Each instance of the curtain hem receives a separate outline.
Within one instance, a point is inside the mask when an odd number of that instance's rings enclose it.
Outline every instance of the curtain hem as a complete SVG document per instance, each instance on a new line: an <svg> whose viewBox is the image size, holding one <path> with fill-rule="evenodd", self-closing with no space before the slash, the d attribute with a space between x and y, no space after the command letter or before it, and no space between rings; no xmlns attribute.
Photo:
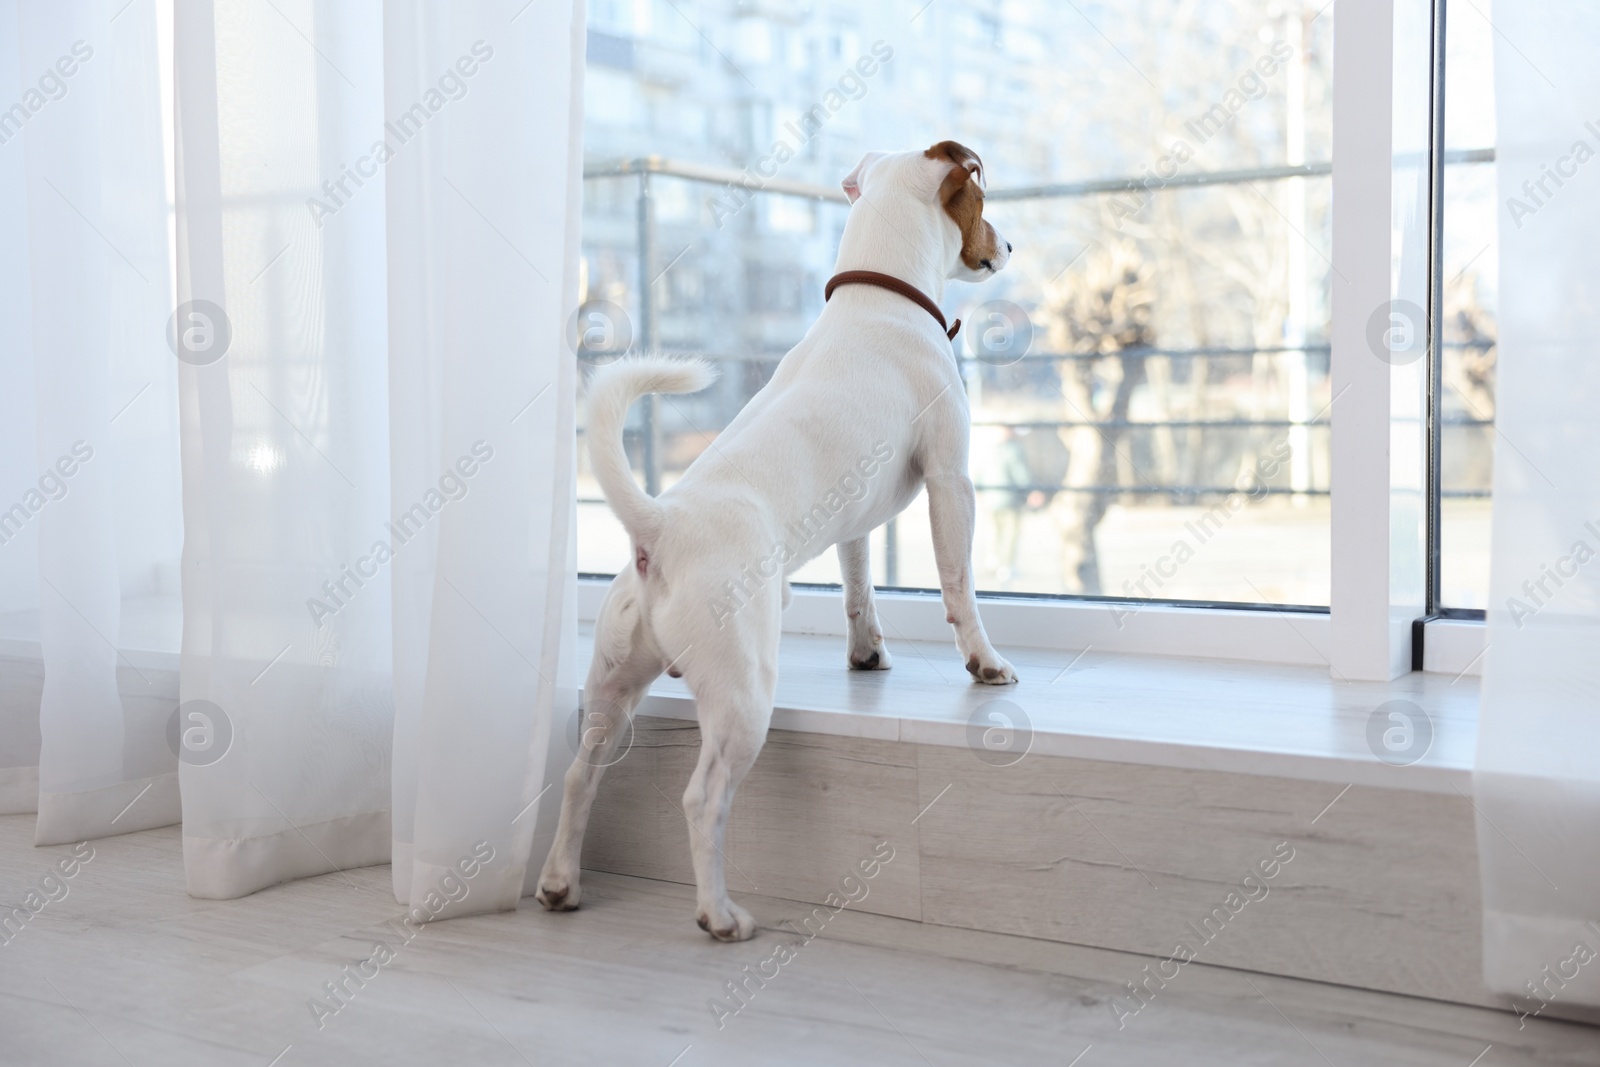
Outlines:
<svg viewBox="0 0 1600 1067"><path fill-rule="evenodd" d="M35 846L72 843L172 825L182 821L177 771L87 791L64 793L38 792Z"/></svg>
<svg viewBox="0 0 1600 1067"><path fill-rule="evenodd" d="M411 900L413 913L420 910L432 920L437 920L516 910L523 883L524 868L513 866L499 868L481 867L474 878L466 878L459 868L415 861Z"/></svg>
<svg viewBox="0 0 1600 1067"><path fill-rule="evenodd" d="M187 890L191 897L203 899L234 899L288 881L390 862L391 813L386 810L359 814L261 836L239 839L204 838L185 834L183 840Z"/></svg>

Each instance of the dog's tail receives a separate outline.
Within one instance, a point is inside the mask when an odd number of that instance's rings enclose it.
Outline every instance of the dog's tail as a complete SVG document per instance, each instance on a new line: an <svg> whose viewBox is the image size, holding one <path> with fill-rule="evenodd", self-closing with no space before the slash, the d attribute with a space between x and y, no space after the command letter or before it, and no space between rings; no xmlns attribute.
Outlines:
<svg viewBox="0 0 1600 1067"><path fill-rule="evenodd" d="M654 392L673 394L693 393L708 387L716 375L710 365L700 360L680 360L657 357L638 357L619 360L598 369L589 379L589 414L587 434L591 464L606 500L637 546L653 543L662 523L662 506L636 484L624 447L623 430L628 409L639 396Z"/></svg>

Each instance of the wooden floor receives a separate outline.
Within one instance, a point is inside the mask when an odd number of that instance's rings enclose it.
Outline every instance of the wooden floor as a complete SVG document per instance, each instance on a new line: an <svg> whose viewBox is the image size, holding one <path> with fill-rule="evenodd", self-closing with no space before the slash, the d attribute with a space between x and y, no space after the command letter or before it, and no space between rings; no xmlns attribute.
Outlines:
<svg viewBox="0 0 1600 1067"><path fill-rule="evenodd" d="M1190 964L1119 1028L1110 1003L1150 960L1145 957L940 927L844 910L811 942L776 926L810 913L792 902L741 894L763 927L754 942L731 946L712 943L692 922L692 891L685 886L596 874L588 876L581 912L548 916L527 900L522 911L427 926L406 945L383 921L400 916L383 866L310 879L230 902L192 900L184 895L178 830L167 828L93 842L94 856L68 884L69 890L0 947L0 1064L292 1066L306 1064L804 1065L1259 1065L1498 1067L1511 1064L1600 1065L1600 1029L1516 1017L1504 1013ZM70 847L32 848L32 816L0 816L0 901L18 901ZM349 965L370 957L381 938L394 952L319 1028L309 1003ZM785 944L793 956L720 1026L710 1003Z"/></svg>

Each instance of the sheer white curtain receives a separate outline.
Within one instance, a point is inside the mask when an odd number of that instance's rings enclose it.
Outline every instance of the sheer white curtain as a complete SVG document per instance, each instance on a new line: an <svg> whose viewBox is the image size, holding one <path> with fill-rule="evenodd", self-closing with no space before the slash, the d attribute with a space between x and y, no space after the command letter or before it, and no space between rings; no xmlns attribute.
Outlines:
<svg viewBox="0 0 1600 1067"><path fill-rule="evenodd" d="M512 907L546 847L560 792L539 796L570 756L549 723L576 707L572 522L574 356L563 338L577 289L583 15L581 2L306 0L64 4L0 0L0 26L18 26L17 44L0 44L0 75L34 81L85 42L65 92L29 114L15 141L0 142L0 237L0 270L0 309L25 311L0 363L0 509L17 500L65 455L73 474L0 551L0 805L27 811L37 790L40 841L119 833L179 819L190 893L233 898L284 880L395 859L394 892L436 916ZM181 619L181 673L155 653L176 644ZM162 69L171 70L173 107L162 110Z"/></svg>
<svg viewBox="0 0 1600 1067"><path fill-rule="evenodd" d="M176 699L176 672L147 653L163 644L162 620L176 600L179 532L175 365L163 339L170 290L158 36L151 4L116 14L113 5L24 3L0 6L8 81L0 95L8 109L0 118L0 180L4 189L6 239L0 252L7 314L3 379L7 420L0 482L0 619L8 645L0 721L0 799L7 810L38 810L37 842L57 843L168 824L178 818L177 760L164 741L167 721ZM37 757L36 779L26 766Z"/></svg>
<svg viewBox="0 0 1600 1067"><path fill-rule="evenodd" d="M0 510L0 578L0 815L38 810L39 714L43 675L38 638L38 529L25 497L37 489L35 397L33 378L31 289L28 266L27 184L24 139L14 120L0 115L0 321L8 324L0 333ZM19 13L16 0L0 0L0 93L23 84Z"/></svg>
<svg viewBox="0 0 1600 1067"><path fill-rule="evenodd" d="M1491 989L1513 995L1520 1010L1600 1005L1600 813L1600 476L1600 160L1600 65L1600 7L1550 0L1496 4L1496 72L1501 259L1492 592L1475 787L1483 880L1485 976Z"/></svg>
<svg viewBox="0 0 1600 1067"><path fill-rule="evenodd" d="M281 880L385 861L389 854L390 596L383 572L349 579L388 521L384 192L380 174L319 226L307 202L382 130L383 49L377 4L180 3L176 5L177 285L185 499L182 714L199 741L182 766L185 861L192 895L235 897Z"/></svg>
<svg viewBox="0 0 1600 1067"><path fill-rule="evenodd" d="M178 5L178 307L193 308L200 345L229 345L197 354L182 371L186 514L183 695L232 737L226 757L187 760L182 770L185 854L192 894L231 897L288 878L388 859L393 834L397 898L429 900L461 862L492 856L439 915L515 906L531 856L553 714L572 705L572 578L573 362L562 328L575 291L582 13L570 4L303 2Z"/></svg>
<svg viewBox="0 0 1600 1067"><path fill-rule="evenodd" d="M387 165L390 358L394 515L458 485L460 493L424 531L427 547L397 558L395 576L395 889L398 899L421 900L435 890L479 839L499 857L451 911L513 906L527 874L530 892L554 830L560 788L535 801L572 758L552 720L576 707L575 629L574 356L566 346L565 322L575 308L581 195L581 122L584 33L581 5L520 3L465 5L394 3L385 8L386 104L394 139L409 137Z"/></svg>

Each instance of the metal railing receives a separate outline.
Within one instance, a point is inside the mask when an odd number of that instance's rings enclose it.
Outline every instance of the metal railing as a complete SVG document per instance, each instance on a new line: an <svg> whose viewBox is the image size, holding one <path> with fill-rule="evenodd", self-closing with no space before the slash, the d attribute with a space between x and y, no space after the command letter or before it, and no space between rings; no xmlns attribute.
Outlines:
<svg viewBox="0 0 1600 1067"><path fill-rule="evenodd" d="M765 194L844 204L848 199L837 186L753 174L746 170L647 156L585 166L584 180L633 177L637 183L634 215L637 234L639 320L635 345L642 351L664 351L657 336L659 315L653 285L667 270L656 271L656 212L652 180L657 176L722 187L748 195ZM1332 175L1332 162L1319 162L1185 173L1154 181L1147 175L1031 185L987 190L986 200L1003 202L1073 198L1150 190L1154 192ZM1064 429L1084 426L1123 432L1136 429L1218 429L1237 430L1325 428L1327 419L1118 420L975 420L974 425ZM1202 346L1188 349L1132 348L1112 353L1027 352L1018 361L1086 361L1104 359L1247 357L1293 352L1327 354L1327 343L1252 347ZM979 486L980 491L1026 492L1035 489L1057 492L1146 496L1153 494L1185 499L1233 493L1235 487L1193 485ZM661 425L654 395L641 400L642 416L639 432L646 490L653 495L661 492ZM726 354L687 352L716 362L769 364L779 362L786 350ZM1494 162L1494 148L1447 151L1445 164ZM889 585L897 585L894 521L887 530L886 572ZM1274 495L1327 496L1330 490L1307 487L1267 488ZM1493 426L1488 419L1448 419L1446 425ZM1487 490L1445 491L1448 497L1487 497ZM956 358L966 364L982 362L981 358L964 352ZM579 503L601 503L598 498L580 498Z"/></svg>

